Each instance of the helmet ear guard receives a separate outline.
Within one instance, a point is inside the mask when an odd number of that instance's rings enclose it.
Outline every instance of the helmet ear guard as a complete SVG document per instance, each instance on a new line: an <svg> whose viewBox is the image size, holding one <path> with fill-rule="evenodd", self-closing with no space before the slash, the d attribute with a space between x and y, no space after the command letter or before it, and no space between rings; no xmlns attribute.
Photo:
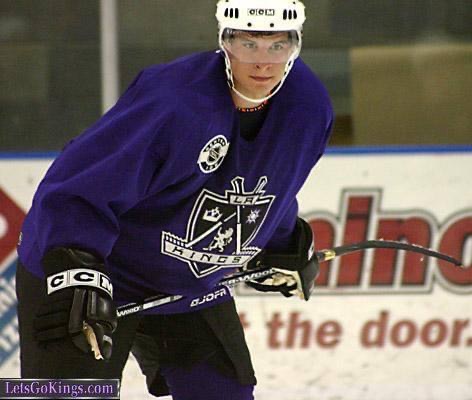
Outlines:
<svg viewBox="0 0 472 400"><path fill-rule="evenodd" d="M226 67L226 72L228 84L233 91L240 97L248 101L255 103L261 103L273 97L281 88L300 53L302 44L302 36L303 24L306 20L305 7L301 1L297 0L272 0L269 2L266 0L220 0L217 5L217 10L216 17L218 21L219 29L219 46L224 55ZM267 97L259 99L253 99L246 96L235 88L229 53L225 43L229 31L240 31L264 33L289 32L295 31L298 42L295 50L285 62L285 69L283 78Z"/></svg>

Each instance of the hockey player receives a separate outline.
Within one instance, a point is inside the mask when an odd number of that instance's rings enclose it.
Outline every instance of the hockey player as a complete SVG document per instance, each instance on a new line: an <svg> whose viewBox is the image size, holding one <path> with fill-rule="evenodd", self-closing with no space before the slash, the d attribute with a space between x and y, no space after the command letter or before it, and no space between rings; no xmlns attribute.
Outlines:
<svg viewBox="0 0 472 400"><path fill-rule="evenodd" d="M318 267L312 256L313 239L309 225L297 216L296 195L326 148L333 116L328 94L309 68L299 58L305 14L303 4L297 0L221 0L217 6L220 50L193 55L143 70L109 112L65 147L40 183L22 229L18 251L17 285L22 377L40 378L120 378L130 351L134 353L147 380L149 391L156 396L171 393L175 400L252 400L256 380L244 336L229 288L215 287L222 277L240 268L249 268L271 253L292 254L294 262L276 266L281 271L275 278L251 284L258 289L309 298ZM116 306L160 293L185 295L180 301L117 320Z"/></svg>

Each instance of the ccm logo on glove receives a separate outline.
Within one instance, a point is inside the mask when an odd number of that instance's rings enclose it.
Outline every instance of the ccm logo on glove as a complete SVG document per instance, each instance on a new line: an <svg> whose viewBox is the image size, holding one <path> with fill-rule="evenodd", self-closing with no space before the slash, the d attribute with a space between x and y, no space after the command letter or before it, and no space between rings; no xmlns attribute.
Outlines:
<svg viewBox="0 0 472 400"><path fill-rule="evenodd" d="M103 290L113 299L113 288L110 279L104 274L96 270L84 269L72 269L60 272L50 276L47 279L47 291L48 295L68 287L87 286Z"/></svg>

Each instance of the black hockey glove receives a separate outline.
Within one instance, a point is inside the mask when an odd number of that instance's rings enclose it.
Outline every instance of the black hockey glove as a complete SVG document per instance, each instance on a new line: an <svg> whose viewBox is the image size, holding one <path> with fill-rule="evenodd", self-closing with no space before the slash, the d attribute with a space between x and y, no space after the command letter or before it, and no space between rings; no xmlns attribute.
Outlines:
<svg viewBox="0 0 472 400"><path fill-rule="evenodd" d="M248 285L259 291L266 292L280 292L286 297L290 297L297 294L301 299L308 300L314 287L315 281L319 273L319 264L314 251L313 234L310 225L302 219L298 218L297 223L298 245L296 254L277 254L266 251L249 262L245 269L257 269L263 267L272 267L278 272L269 278L261 278L260 280L247 282Z"/></svg>
<svg viewBox="0 0 472 400"><path fill-rule="evenodd" d="M93 354L95 358L108 360L111 356L112 350L112 334L117 326L116 308L112 300L112 283L105 273L105 266L98 258L84 251L67 248L57 248L50 251L44 256L42 263L47 276L47 289L48 295L46 301L42 304L34 321L35 336L41 345L47 346L50 342L63 340L70 338L77 347L84 352Z"/></svg>

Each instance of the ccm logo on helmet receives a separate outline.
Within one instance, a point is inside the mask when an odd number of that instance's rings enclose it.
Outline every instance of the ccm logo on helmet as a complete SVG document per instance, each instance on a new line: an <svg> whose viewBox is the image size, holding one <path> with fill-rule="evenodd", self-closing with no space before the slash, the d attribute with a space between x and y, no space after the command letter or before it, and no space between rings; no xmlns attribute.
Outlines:
<svg viewBox="0 0 472 400"><path fill-rule="evenodd" d="M84 269L71 269L52 275L47 278L47 291L48 295L68 287L87 286L103 290L112 297L113 289L110 279L104 274L96 270Z"/></svg>
<svg viewBox="0 0 472 400"><path fill-rule="evenodd" d="M249 9L248 11L248 15L251 16L275 16L275 9Z"/></svg>

